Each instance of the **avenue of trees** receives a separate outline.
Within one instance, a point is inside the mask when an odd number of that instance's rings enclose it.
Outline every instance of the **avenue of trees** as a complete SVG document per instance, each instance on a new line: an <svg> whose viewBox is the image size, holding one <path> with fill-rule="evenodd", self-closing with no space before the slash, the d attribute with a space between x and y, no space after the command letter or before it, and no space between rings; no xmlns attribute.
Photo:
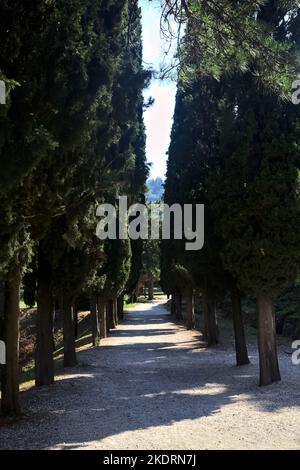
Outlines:
<svg viewBox="0 0 300 470"><path fill-rule="evenodd" d="M228 292L232 300L232 314L236 344L237 366L249 363L242 316L241 297L249 295L256 299L260 372L260 385L266 385L281 379L277 357L274 300L288 286L293 284L299 270L300 238L299 157L300 153L300 108L283 98L285 77L282 73L282 93L278 93L269 71L261 76L263 63L259 52L253 54L251 60L247 59L247 42L240 47L241 54L231 68L215 76L207 74L193 53L195 36L195 15L191 13L181 46L184 62L180 70L176 106L169 155L165 196L165 202L169 204L180 203L205 204L205 248L200 252L185 251L183 242L162 243L162 284L165 291L172 295L174 313L180 318L181 298L186 297L188 327L193 323L193 296L196 291L201 291L204 316L204 333L209 346L219 343L219 331L216 312L216 300ZM289 57L286 68L296 69L300 37L299 9L296 2L286 2L279 0L269 0L249 8L248 16L268 33L272 43L277 42L279 49L288 51ZM245 59L244 68L236 62ZM248 2L238 2L241 9Z"/></svg>
<svg viewBox="0 0 300 470"><path fill-rule="evenodd" d="M53 352L53 314L56 303L63 318L64 366L76 365L75 330L77 298L83 290L90 299L94 345L115 326L122 311L122 296L127 291L133 290L138 279L142 261L140 247L127 241L101 241L96 238L96 207L102 201L114 203L119 195L126 194L135 202L143 202L148 169L146 162L142 92L151 76L143 69L140 14L137 2L132 0L89 0L24 2L16 0L3 0L0 4L0 79L6 82L7 104L0 107L0 241L1 319L1 338L6 344L6 365L1 367L1 408L4 415L20 414L19 391L19 300L20 284L24 282L26 299L30 306L37 300L35 369L36 386L51 384L54 379Z"/></svg>
<svg viewBox="0 0 300 470"><path fill-rule="evenodd" d="M291 77L297 67L296 55L299 39L298 2L285 0L252 1L162 0L162 31L166 38L178 40L178 54L173 67L178 71L178 92L169 158L165 197L167 203L206 203L206 244L202 252L186 252L179 241L162 243L161 271L158 267L158 243L142 245L141 240L109 240L102 243L96 236L96 207L103 202L115 204L120 195L128 195L129 204L145 202L148 167L146 163L143 90L149 83L152 74L143 67L141 22L138 0L39 0L32 2L0 0L0 80L6 82L6 104L0 106L0 338L6 345L6 365L1 366L1 410L4 415L20 415L19 385L20 285L25 289L26 302L31 305L37 302L36 325L35 379L37 387L54 382L53 342L53 311L58 310L63 320L64 366L76 365L76 315L78 298L82 293L89 298L93 344L97 345L122 317L124 295L133 296L142 272L150 273L150 292L160 271L163 289L172 296L172 308L179 319L182 297L186 296L188 327L193 328L195 290L202 291L205 318L205 333L209 346L218 343L219 334L216 316L216 298L226 291L231 292L237 351L237 364L248 363L241 311L241 296L251 292L257 301L262 385L280 379L276 353L273 300L297 276L300 248L299 219L299 110L286 99ZM178 24L178 31L173 31L172 24Z"/></svg>

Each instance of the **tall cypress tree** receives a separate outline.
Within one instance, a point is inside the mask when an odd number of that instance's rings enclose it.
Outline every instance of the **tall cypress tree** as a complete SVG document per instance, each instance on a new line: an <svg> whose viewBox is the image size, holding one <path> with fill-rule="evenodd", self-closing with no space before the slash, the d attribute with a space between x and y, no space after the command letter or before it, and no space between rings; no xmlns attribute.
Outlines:
<svg viewBox="0 0 300 470"><path fill-rule="evenodd" d="M1 277L6 280L5 337L7 349L6 365L3 369L2 386L2 411L6 414L18 414L20 410L18 395L18 375L19 371L18 358L19 324L19 290L22 271L29 259L32 244L29 237L30 225L28 218L28 185L30 173L36 164L48 155L54 144L53 139L38 117L44 105L40 94L43 87L43 82L38 71L39 39L44 36L40 26L39 19L45 12L46 7L42 1L32 10L31 5L15 1L11 2L3 1L0 7L1 22L0 31L1 42L0 67L4 74L15 87L11 89L7 105L1 108L1 187L0 194L1 226L0 230L1 246Z"/></svg>
<svg viewBox="0 0 300 470"><path fill-rule="evenodd" d="M226 125L221 153L224 164L211 196L211 202L220 222L220 228L224 242L222 257L226 267L238 281L240 288L247 292L252 292L256 298L258 322L258 341L260 361L260 385L267 385L280 379L276 347L276 334L274 308L274 298L288 285L292 283L296 275L299 263L299 224L300 210L298 165L299 143L299 110L290 103L279 101L274 94L267 94L258 89L251 74L236 78L233 89L227 93L226 118ZM299 18L289 20L286 7L282 2L269 1L260 13L263 19L276 27L276 34L280 37L288 37L292 44L299 41L292 33Z"/></svg>
<svg viewBox="0 0 300 470"><path fill-rule="evenodd" d="M146 77L141 67L141 58L132 62L133 52L129 52L128 39L132 39L130 7L136 8L136 3L117 0L95 2L86 0L82 2L37 2L34 6L17 1L1 3L1 76L8 77L10 86L17 85L11 94L11 105L1 109L1 161L3 168L1 172L1 272L9 288L7 299L11 302L13 312L10 316L8 346L13 355L8 362L4 387L2 406L6 413L19 412L17 371L18 353L18 289L21 268L26 265L33 241L38 242L38 330L36 360L37 385L53 382L52 336L53 272L63 272L63 264L72 266L72 259L90 257L90 242L84 232L72 241L69 236L79 219L89 215L104 195L115 193L120 184L127 189L134 170L142 181L146 174L143 127L141 119L142 107L142 90ZM140 31L138 10L136 10L134 31ZM82 271L75 284L82 285L87 274ZM76 290L65 271L67 292L70 286ZM139 51L141 37L133 47ZM126 123L119 111L126 110ZM16 285L11 285L14 276Z"/></svg>

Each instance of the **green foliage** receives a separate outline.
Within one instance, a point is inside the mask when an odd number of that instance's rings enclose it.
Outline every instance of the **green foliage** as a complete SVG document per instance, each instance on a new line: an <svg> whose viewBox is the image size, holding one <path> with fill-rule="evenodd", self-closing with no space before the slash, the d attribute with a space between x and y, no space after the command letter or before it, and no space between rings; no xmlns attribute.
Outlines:
<svg viewBox="0 0 300 470"><path fill-rule="evenodd" d="M124 290L128 281L130 273L131 251L129 240L112 240L107 243L107 250L106 250L108 261L106 272L106 279L104 287L104 297L109 298L118 298Z"/></svg>
<svg viewBox="0 0 300 470"><path fill-rule="evenodd" d="M280 19L280 27L282 31L286 31L297 17L299 5L296 0L268 2L264 0L253 1L247 0L236 2L229 0L216 1L196 0L189 1L181 0L164 0L163 18L167 21L163 32L171 40L169 26L174 17L182 32L184 24L187 33L181 41L179 58L180 68L180 79L185 83L193 82L195 76L208 75L218 80L223 76L227 77L236 73L251 72L257 83L277 93L283 97L289 96L292 82L295 78L298 68L296 61L297 55L288 34L276 35L277 24L271 21L274 16Z"/></svg>
<svg viewBox="0 0 300 470"><path fill-rule="evenodd" d="M126 291L129 295L134 292L138 284L142 272L143 262L142 258L143 252L143 248L144 242L140 239L138 240L131 240L131 255L132 253L131 259L130 274L127 283L126 287Z"/></svg>
<svg viewBox="0 0 300 470"><path fill-rule="evenodd" d="M172 282L177 288L182 289L194 283L199 287L203 287L208 282L213 283L216 289L224 285L225 274L220 258L220 248L221 242L215 227L216 223L214 214L208 204L208 174L217 172L219 163L218 156L219 130L218 122L219 102L223 86L213 78L203 77L201 80L195 79L193 84L186 85L182 83L179 84L176 102L175 114L169 151L169 156L165 189L165 202L169 204L205 204L205 246L200 252L187 252L182 241L173 240L163 245L163 263L162 276L166 283L170 283L169 272L173 273ZM181 276L185 269L189 271L188 276Z"/></svg>
<svg viewBox="0 0 300 470"><path fill-rule="evenodd" d="M254 69L247 73L238 71L234 74L219 76L218 80L198 74L195 67L187 82L183 78L179 84L169 156L165 198L168 203L205 203L205 248L199 253L186 253L179 241L163 249L165 277L172 266L182 265L189 270L195 283L200 287L210 284L217 290L228 287L236 279L242 291L256 293L263 292L273 296L292 283L298 270L300 246L299 223L300 210L299 191L299 108L279 99L273 89L266 91L257 86ZM299 17L289 13L290 4L270 1L260 8L257 20L274 33L274 40L287 42L291 51L299 41ZM186 41L193 45L193 31L187 29ZM261 67L259 56L253 55L253 66ZM197 58L190 55L191 62L197 66Z"/></svg>
<svg viewBox="0 0 300 470"><path fill-rule="evenodd" d="M143 261L143 271L144 275L148 276L150 275L159 280L160 274L160 240L153 240L149 239L144 241L144 246L142 259Z"/></svg>
<svg viewBox="0 0 300 470"><path fill-rule="evenodd" d="M221 175L214 183L211 193L211 203L219 218L220 229L224 242L222 257L226 267L238 278L241 288L257 293L261 290L273 296L292 283L296 276L299 263L300 238L299 233L300 214L298 160L300 139L297 111L294 106L276 101L275 97L268 97L258 94L254 86L250 87L248 82L246 91L242 84L240 88L238 117L233 117L231 137L234 141L234 152L223 154L224 164Z"/></svg>
<svg viewBox="0 0 300 470"><path fill-rule="evenodd" d="M114 198L120 190L142 198L148 171L146 164L142 90L151 76L142 69L140 12L135 2L78 0L74 2L39 2L34 6L16 1L0 3L1 19L0 36L2 45L0 61L1 76L7 83L10 94L7 106L1 108L1 136L0 140L1 162L1 241L0 261L3 273L12 259L20 254L19 245L30 254L30 237L34 240L46 239L50 263L54 264L58 277L66 280L74 275L69 270L79 271L82 262L81 276L84 283L85 270L82 266L95 266L87 260L94 255L95 247L94 234L97 220L91 214L101 200ZM69 279L71 288L76 281ZM24 243L24 235L28 243L27 249Z"/></svg>

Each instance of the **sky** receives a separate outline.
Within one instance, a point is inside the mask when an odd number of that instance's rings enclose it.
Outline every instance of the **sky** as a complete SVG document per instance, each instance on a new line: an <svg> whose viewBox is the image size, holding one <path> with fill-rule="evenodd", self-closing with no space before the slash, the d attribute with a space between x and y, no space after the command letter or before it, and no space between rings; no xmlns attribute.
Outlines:
<svg viewBox="0 0 300 470"><path fill-rule="evenodd" d="M167 152L169 145L175 104L176 90L176 82L169 80L165 80L153 79L149 88L144 91L145 101L151 96L155 99L154 105L145 111L144 117L146 128L147 143L146 148L147 160L152 163L150 177L155 178L159 176L164 179L166 171ZM145 68L151 68L158 70L160 65L165 57L166 43L162 38L160 32L160 4L159 0L149 2L149 0L140 0L140 5L142 9L143 45L143 59Z"/></svg>

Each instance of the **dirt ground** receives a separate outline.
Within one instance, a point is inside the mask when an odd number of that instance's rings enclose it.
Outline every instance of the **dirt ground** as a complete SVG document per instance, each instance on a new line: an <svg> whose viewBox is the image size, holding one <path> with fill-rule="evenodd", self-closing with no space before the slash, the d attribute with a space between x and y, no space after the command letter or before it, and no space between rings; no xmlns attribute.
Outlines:
<svg viewBox="0 0 300 470"><path fill-rule="evenodd" d="M279 348L282 382L265 388L258 387L258 360L255 339L252 335L249 340L251 364L241 368L234 367L235 357L230 338L214 349L205 349L199 332L186 331L182 326L173 323L161 300L146 304L140 304L128 314L126 321L108 338L104 340L99 348L87 349L79 353L80 366L61 374L53 386L22 393L23 407L27 415L19 422L0 429L0 449L103 449L107 450L142 449L150 450L237 449L300 449L300 366L294 366L285 351L286 347L283 343Z"/></svg>

